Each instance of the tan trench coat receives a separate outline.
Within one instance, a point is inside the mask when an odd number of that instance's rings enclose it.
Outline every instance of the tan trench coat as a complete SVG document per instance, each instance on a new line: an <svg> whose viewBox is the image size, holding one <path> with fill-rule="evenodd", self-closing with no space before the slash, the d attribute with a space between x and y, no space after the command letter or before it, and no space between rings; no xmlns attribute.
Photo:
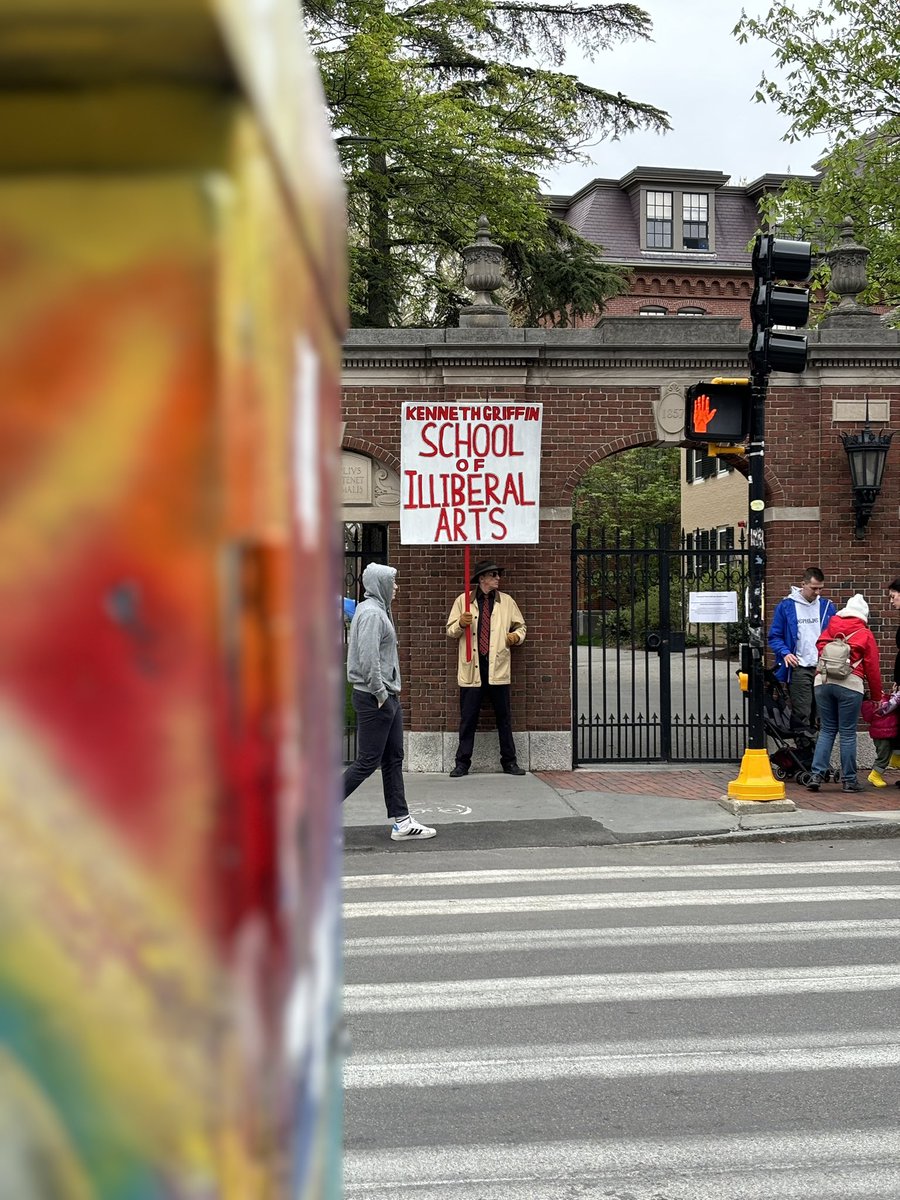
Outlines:
<svg viewBox="0 0 900 1200"><path fill-rule="evenodd" d="M526 626L517 604L508 594L498 590L491 618L489 656L489 684L508 685L511 681L511 649L506 642L507 634L511 632L515 634L518 646L524 642L526 635ZM473 592L469 608L473 615L472 634L472 661L466 662L466 650L465 627L460 624L459 619L465 607L466 595L462 592L455 600L447 621L446 629L448 637L459 641L458 667L458 683L460 687L481 687L477 645L479 606L476 598L477 588Z"/></svg>

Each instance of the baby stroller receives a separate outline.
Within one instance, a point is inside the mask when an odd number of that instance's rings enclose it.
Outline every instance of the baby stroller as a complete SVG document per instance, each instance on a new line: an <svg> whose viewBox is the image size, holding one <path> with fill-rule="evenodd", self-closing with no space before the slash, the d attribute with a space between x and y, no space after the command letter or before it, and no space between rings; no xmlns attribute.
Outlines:
<svg viewBox="0 0 900 1200"><path fill-rule="evenodd" d="M790 701L786 685L777 679L773 670L766 670L764 678L763 702L765 731L768 739L775 747L769 754L773 776L778 780L794 779L802 786L806 786L810 781L815 742L814 738L793 728ZM827 771L824 777L827 782L839 778L839 772Z"/></svg>

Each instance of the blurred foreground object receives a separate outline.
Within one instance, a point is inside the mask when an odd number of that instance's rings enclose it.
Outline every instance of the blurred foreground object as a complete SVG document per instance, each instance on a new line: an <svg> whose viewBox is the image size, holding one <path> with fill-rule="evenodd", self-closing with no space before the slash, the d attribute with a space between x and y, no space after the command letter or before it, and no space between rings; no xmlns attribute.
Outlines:
<svg viewBox="0 0 900 1200"><path fill-rule="evenodd" d="M338 694L338 635L330 602L340 577L333 551L340 341L345 325L343 191L294 0L156 0L0 0L0 697L0 1195L6 1200L305 1200L340 1196L337 995L339 851L338 722L321 697Z"/></svg>

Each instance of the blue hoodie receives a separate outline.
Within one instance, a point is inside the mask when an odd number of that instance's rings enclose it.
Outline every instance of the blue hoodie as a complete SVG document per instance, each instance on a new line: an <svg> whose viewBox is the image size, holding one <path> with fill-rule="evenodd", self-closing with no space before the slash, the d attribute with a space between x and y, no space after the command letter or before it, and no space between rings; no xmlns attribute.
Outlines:
<svg viewBox="0 0 900 1200"><path fill-rule="evenodd" d="M789 682L792 673L791 668L784 660L787 654L795 654L798 648L799 632L796 603L801 591L795 586L791 590L791 594L780 602L776 607L768 633L768 644L775 656L775 677L782 682ZM819 595L818 603L819 633L823 630L836 611L835 603Z"/></svg>

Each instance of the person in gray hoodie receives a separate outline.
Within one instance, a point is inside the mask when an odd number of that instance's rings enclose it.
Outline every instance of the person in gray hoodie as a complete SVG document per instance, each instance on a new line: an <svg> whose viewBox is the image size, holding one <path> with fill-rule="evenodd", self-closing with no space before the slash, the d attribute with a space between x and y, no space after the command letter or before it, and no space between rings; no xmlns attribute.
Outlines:
<svg viewBox="0 0 900 1200"><path fill-rule="evenodd" d="M396 632L391 609L392 601L397 592L396 568L371 562L363 571L364 600L357 606L350 626L347 661L347 677L352 686L352 702L357 718L357 758L346 770L343 777L345 799L380 766L387 814L392 823L391 840L425 840L435 836L436 830L421 824L409 815L403 780L403 718L399 697L401 682Z"/></svg>

